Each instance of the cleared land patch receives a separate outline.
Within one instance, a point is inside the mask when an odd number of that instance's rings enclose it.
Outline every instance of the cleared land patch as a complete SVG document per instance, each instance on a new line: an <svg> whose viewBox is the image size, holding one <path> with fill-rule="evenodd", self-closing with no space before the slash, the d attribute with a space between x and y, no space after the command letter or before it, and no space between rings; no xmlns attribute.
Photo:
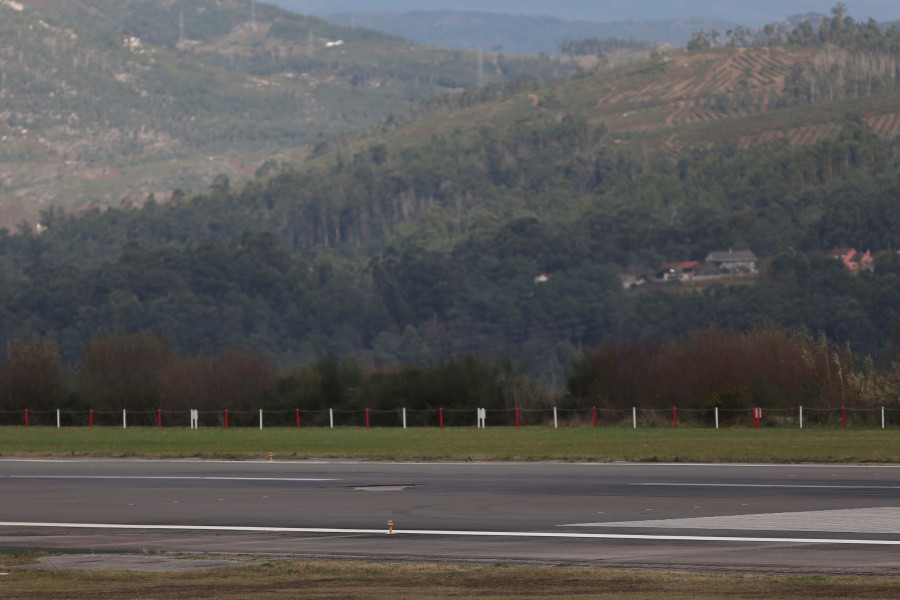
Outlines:
<svg viewBox="0 0 900 600"><path fill-rule="evenodd" d="M806 577L673 573L575 568L550 568L392 563L255 561L250 566L191 573L158 574L121 571L41 571L13 569L0 583L5 595L25 600L135 598L154 600L182 598L207 598L252 600L275 597L400 599L539 598L608 599L726 598L730 597L807 599L846 598L872 599L900 597L900 578Z"/></svg>

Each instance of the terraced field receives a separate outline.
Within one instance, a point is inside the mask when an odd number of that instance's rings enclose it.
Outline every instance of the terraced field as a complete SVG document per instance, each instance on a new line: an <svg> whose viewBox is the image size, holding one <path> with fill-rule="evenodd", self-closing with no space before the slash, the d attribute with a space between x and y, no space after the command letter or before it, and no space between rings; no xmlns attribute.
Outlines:
<svg viewBox="0 0 900 600"><path fill-rule="evenodd" d="M888 137L900 135L900 104L895 93L828 104L781 107L786 79L793 69L811 66L820 51L813 49L756 48L727 48L698 53L678 52L637 65L599 75L585 82L567 84L557 96L565 97L564 110L579 111L590 120L604 123L611 131L649 146L660 146L676 152L693 145L708 146L717 142L736 140L743 148L764 140L786 139L795 144L812 144L837 133L848 112L860 114L877 135ZM590 96L590 106L583 101Z"/></svg>
<svg viewBox="0 0 900 600"><path fill-rule="evenodd" d="M601 89L596 107L611 128L624 128L645 131L750 115L770 109L783 90L786 77L796 65L811 63L813 54L807 51L793 51L774 48L736 48L703 53L680 53L658 59L654 62L627 69L612 77L607 89ZM653 117L636 124L635 114L653 110ZM665 118L659 119L658 113L660 108L665 108Z"/></svg>
<svg viewBox="0 0 900 600"><path fill-rule="evenodd" d="M897 136L900 132L900 107L897 112L882 114L868 115L865 120L877 135L881 136L890 137Z"/></svg>

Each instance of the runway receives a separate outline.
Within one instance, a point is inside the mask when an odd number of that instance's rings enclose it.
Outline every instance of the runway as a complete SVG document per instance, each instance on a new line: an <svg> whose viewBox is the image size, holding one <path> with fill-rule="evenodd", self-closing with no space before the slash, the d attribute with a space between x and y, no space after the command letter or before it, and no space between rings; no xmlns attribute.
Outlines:
<svg viewBox="0 0 900 600"><path fill-rule="evenodd" d="M0 460L0 547L108 551L142 551L306 557L493 562L767 572L897 574L900 570L900 466L503 463L381 463L342 461L302 462L119 461L38 461ZM388 535L388 521L393 522L394 535Z"/></svg>

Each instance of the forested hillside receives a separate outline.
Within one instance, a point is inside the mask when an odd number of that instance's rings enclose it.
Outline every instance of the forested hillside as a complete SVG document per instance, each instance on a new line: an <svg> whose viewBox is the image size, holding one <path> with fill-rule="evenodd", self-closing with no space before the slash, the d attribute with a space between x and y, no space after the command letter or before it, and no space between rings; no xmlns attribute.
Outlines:
<svg viewBox="0 0 900 600"><path fill-rule="evenodd" d="M250 178L267 159L277 164L300 162L317 135L356 131L381 123L392 113L403 114L423 98L479 85L477 53L428 48L368 30L344 28L262 4L235 0L170 3L145 0L88 0L54 3L0 1L0 224L11 228L26 217L34 221L38 206L51 204L74 207L142 202L151 193L164 200L176 189L201 190L220 172L235 180ZM482 83L501 82L526 71L546 79L564 75L574 68L561 62L513 57L482 71Z"/></svg>
<svg viewBox="0 0 900 600"><path fill-rule="evenodd" d="M388 119L370 136L318 138L307 160L285 170L273 163L246 185L218 175L202 193L76 213L46 207L39 225L0 235L0 330L7 341L53 340L64 360L76 365L95 335L154 333L189 357L239 348L264 353L282 367L355 356L358 376L378 371L438 367L467 354L488 358L511 357L520 370L561 391L571 363L585 349L630 340L666 357L665 345L710 327L747 332L768 324L779 340L825 339L816 347L856 357L840 363L891 371L898 350L897 321L900 304L900 157L898 92L887 89L827 102L818 97L800 103L791 90L792 73L813 67L827 49L824 45L775 44L761 47L726 47L655 56L640 64L577 74L572 80L550 85L526 75L480 89L426 100L411 113ZM663 283L654 280L664 261L702 261L710 251L751 250L762 259L760 276ZM853 274L827 254L835 247L849 247L875 254L874 270ZM872 44L889 43L897 32L873 33ZM626 274L647 283L626 290L621 281ZM605 389L588 381L583 389Z"/></svg>

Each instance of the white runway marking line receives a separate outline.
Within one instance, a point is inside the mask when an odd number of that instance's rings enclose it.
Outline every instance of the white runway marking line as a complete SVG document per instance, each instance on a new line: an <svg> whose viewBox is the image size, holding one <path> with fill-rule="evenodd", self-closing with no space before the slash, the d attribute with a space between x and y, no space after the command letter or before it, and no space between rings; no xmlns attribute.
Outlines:
<svg viewBox="0 0 900 600"><path fill-rule="evenodd" d="M699 483L677 482L673 483L665 482L643 482L641 483L631 483L630 486L655 487L695 487L724 488L767 488L810 489L845 489L849 490L868 489L884 489L889 490L896 489L900 489L900 486L892 485L830 485L808 484L751 484L729 483Z"/></svg>
<svg viewBox="0 0 900 600"><path fill-rule="evenodd" d="M494 467L525 466L530 468L535 463L512 463L477 461L455 462L387 461L366 461L335 459L295 460L284 460L270 463L264 458L252 460L198 459L114 459L78 458L56 459L24 458L0 458L0 464L5 463L105 464L127 462L131 463L208 464L222 464L255 467L263 463L273 467L307 465L322 465L326 466L357 465L371 466L375 465L449 467L467 466ZM550 461L544 464L558 464L568 466L603 467L627 467L656 468L660 467L750 469L756 468L773 469L829 469L834 470L857 469L873 470L888 469L900 469L899 464L809 464L731 463L660 463L615 461L611 462L589 462L563 463Z"/></svg>
<svg viewBox="0 0 900 600"><path fill-rule="evenodd" d="M758 531L809 531L835 533L900 534L900 507L879 507L873 508L788 512L667 519L612 522L585 523L565 525L563 527L627 527L650 528L691 529L724 529Z"/></svg>
<svg viewBox="0 0 900 600"><path fill-rule="evenodd" d="M270 477L235 477L213 476L102 476L80 475L0 475L0 479L22 479L35 480L40 479L63 480L176 480L180 481L187 480L206 481L277 482L318 482L341 481L337 479Z"/></svg>
<svg viewBox="0 0 900 600"><path fill-rule="evenodd" d="M126 462L130 463L171 464L181 465L188 464L207 464L218 465L223 464L240 466L240 465L256 467L263 464L273 467L280 466L315 465L333 465L340 461L312 460L280 460L272 463L265 458L244 460L206 459L120 459L111 458L105 459L87 458L46 459L28 458L0 458L0 463L38 463L61 464L106 464Z"/></svg>
<svg viewBox="0 0 900 600"><path fill-rule="evenodd" d="M900 546L900 540L879 540L811 538L762 537L692 536L613 534L575 533L519 532L461 531L427 530L399 530L395 528L394 535L421 536L494 537L519 538L571 539L602 539L625 540L719 542L814 544L829 545ZM349 534L382 535L387 533L385 529L292 528L284 527L220 526L98 524L76 523L52 523L0 522L0 528L39 528L150 531L196 531L248 533Z"/></svg>

